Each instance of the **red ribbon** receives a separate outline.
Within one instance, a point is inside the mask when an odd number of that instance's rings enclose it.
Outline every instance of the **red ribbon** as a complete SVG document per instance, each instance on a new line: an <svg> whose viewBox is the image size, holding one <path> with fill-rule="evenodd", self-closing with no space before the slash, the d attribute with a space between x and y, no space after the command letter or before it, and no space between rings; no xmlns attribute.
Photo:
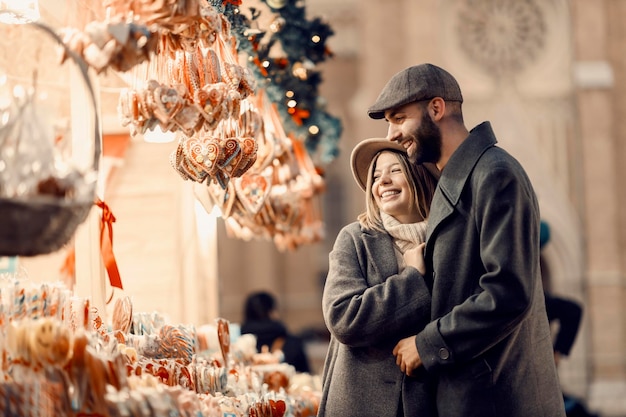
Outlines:
<svg viewBox="0 0 626 417"><path fill-rule="evenodd" d="M228 4L232 4L234 6L239 6L242 4L242 0L223 0L222 2L224 7L225 6Z"/></svg>
<svg viewBox="0 0 626 417"><path fill-rule="evenodd" d="M113 214L107 204L98 198L96 200L96 205L102 209L100 241L101 254L103 259L103 262L108 274L111 286L121 289L123 288L119 271L112 247L113 237L113 232L112 225L116 220Z"/></svg>
<svg viewBox="0 0 626 417"><path fill-rule="evenodd" d="M67 279L68 283L67 287L73 288L74 283L75 279L75 248L73 244L68 250L67 254L60 271Z"/></svg>

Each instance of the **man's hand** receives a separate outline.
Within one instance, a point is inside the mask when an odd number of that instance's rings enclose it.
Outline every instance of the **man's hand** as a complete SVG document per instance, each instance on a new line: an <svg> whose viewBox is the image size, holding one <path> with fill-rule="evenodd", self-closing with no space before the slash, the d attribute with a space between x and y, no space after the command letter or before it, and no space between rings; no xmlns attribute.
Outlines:
<svg viewBox="0 0 626 417"><path fill-rule="evenodd" d="M415 336L410 336L400 340L393 349L393 353L396 358L396 363L400 368L402 372L409 376L422 364L415 342Z"/></svg>

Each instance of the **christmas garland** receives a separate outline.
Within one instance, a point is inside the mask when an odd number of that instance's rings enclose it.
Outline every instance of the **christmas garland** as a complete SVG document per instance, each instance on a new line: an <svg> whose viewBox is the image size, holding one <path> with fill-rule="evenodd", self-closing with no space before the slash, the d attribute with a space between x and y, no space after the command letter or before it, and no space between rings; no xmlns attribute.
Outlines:
<svg viewBox="0 0 626 417"><path fill-rule="evenodd" d="M317 18L307 21L305 8L302 0L261 0L276 16L267 29L256 29L261 12L252 6L247 17L241 10L241 0L211 0L213 6L227 17L231 24L231 30L237 37L239 51L247 56L250 68L254 74L259 88L264 88L269 99L276 104L285 130L304 142L307 150L318 167L330 163L338 154L338 141L342 130L341 121L327 112L325 100L319 95L319 84L323 81L320 73L315 67L333 54L326 45L326 41L334 33L328 24ZM276 49L280 47L280 56L272 56Z"/></svg>

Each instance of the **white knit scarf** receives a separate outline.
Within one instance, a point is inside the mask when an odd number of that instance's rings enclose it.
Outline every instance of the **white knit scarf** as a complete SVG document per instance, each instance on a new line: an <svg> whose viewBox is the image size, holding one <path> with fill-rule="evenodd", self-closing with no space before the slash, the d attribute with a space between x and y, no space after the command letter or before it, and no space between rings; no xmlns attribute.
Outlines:
<svg viewBox="0 0 626 417"><path fill-rule="evenodd" d="M425 220L420 222L405 224L400 222L392 216L383 212L380 212L384 228L393 238L400 251L404 254L406 251L415 247L419 244L425 241L426 235L427 221Z"/></svg>

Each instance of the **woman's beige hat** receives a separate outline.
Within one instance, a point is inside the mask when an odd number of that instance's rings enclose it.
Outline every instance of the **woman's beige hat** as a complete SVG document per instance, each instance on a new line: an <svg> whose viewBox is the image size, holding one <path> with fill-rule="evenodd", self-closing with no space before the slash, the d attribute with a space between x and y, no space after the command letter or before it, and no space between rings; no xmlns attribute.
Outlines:
<svg viewBox="0 0 626 417"><path fill-rule="evenodd" d="M356 145L351 154L351 164L352 172L356 182L363 191L366 190L368 170L371 162L377 153L383 150L391 150L406 153L405 148L397 142L382 138L370 138L362 141Z"/></svg>

